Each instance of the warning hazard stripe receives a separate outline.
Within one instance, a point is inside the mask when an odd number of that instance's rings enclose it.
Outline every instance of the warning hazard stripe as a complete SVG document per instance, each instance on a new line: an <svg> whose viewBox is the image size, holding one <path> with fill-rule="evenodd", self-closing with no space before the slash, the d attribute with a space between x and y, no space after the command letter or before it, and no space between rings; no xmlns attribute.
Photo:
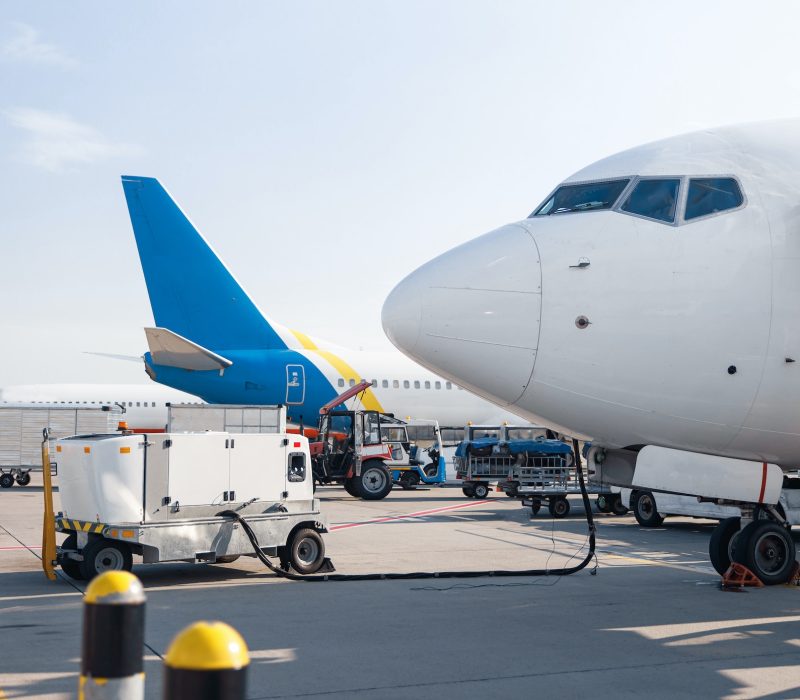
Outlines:
<svg viewBox="0 0 800 700"><path fill-rule="evenodd" d="M762 462L762 476L760 492L758 500L759 504L763 503L767 479L768 467L766 462Z"/></svg>
<svg viewBox="0 0 800 700"><path fill-rule="evenodd" d="M332 526L328 531L333 531L369 525L385 523L408 519L412 519L428 515L467 508L492 502L488 500L480 500L471 502L422 511L401 515L391 516L358 522Z"/></svg>
<svg viewBox="0 0 800 700"><path fill-rule="evenodd" d="M102 523L90 522L82 521L74 519L58 518L56 522L58 529L80 532L94 533L98 534L102 533L106 525Z"/></svg>

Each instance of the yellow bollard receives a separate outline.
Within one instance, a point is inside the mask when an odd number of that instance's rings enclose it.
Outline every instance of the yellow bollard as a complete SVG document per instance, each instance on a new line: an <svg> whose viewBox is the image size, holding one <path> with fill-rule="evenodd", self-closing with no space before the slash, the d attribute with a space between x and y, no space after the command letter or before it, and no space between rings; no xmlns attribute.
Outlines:
<svg viewBox="0 0 800 700"><path fill-rule="evenodd" d="M43 518L41 563L48 580L57 580L54 565L56 558L55 527L51 475L51 465L49 455L49 431L46 427L43 431L43 438L41 450L42 458L43 480L44 513Z"/></svg>
<svg viewBox="0 0 800 700"><path fill-rule="evenodd" d="M133 574L123 571L107 571L94 578L87 588L84 603L82 655L78 698L82 700L142 700L144 696L143 650L144 636L145 595L140 581Z"/></svg>
<svg viewBox="0 0 800 700"><path fill-rule="evenodd" d="M246 689L246 671L250 661L246 644L240 634L233 628L225 623L200 621L191 625L178 634L172 642L165 657L165 674L163 690L163 700L244 700Z"/></svg>

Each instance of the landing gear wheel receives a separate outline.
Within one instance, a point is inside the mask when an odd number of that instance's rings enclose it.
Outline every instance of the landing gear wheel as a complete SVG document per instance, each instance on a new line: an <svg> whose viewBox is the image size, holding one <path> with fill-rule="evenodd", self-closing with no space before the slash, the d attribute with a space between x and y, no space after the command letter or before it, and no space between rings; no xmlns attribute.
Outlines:
<svg viewBox="0 0 800 700"><path fill-rule="evenodd" d="M357 498L359 494L357 492L355 480L350 477L343 482L343 486L346 492L350 495Z"/></svg>
<svg viewBox="0 0 800 700"><path fill-rule="evenodd" d="M26 486L31 482L31 477L29 472L25 472L17 475L16 479L16 483L20 486Z"/></svg>
<svg viewBox="0 0 800 700"><path fill-rule="evenodd" d="M540 510L542 505L541 501L537 499L533 501L531 505L531 509L532 517L536 516Z"/></svg>
<svg viewBox="0 0 800 700"><path fill-rule="evenodd" d="M611 506L612 511L615 515L620 516L626 515L628 513L628 509L623 503L620 495L616 494L613 499Z"/></svg>
<svg viewBox="0 0 800 700"><path fill-rule="evenodd" d="M469 484L462 486L462 491L465 496L469 498L473 498L475 495L474 491L473 486L472 484Z"/></svg>
<svg viewBox="0 0 800 700"><path fill-rule="evenodd" d="M74 580L80 581L84 580L81 568L81 562L73 559L64 558L60 562L61 569L65 574ZM61 545L62 549L77 550L77 536L70 533Z"/></svg>
<svg viewBox="0 0 800 700"><path fill-rule="evenodd" d="M81 563L81 573L84 579L88 581L103 572L124 570L129 572L132 568L132 555L129 547L124 543L102 538L97 538L89 543L82 551L84 559Z"/></svg>
<svg viewBox="0 0 800 700"><path fill-rule="evenodd" d="M720 521L713 531L709 541L709 557L714 568L721 576L725 574L731 564L735 543L738 537L740 529L740 517L731 517Z"/></svg>
<svg viewBox="0 0 800 700"><path fill-rule="evenodd" d="M732 559L748 568L766 585L773 585L787 583L793 571L795 560L795 545L790 532L780 525L772 521L756 520L747 525L738 535Z"/></svg>
<svg viewBox="0 0 800 700"><path fill-rule="evenodd" d="M489 493L489 488L486 484L482 483L476 483L473 487L473 496L479 499L483 499L487 497Z"/></svg>
<svg viewBox="0 0 800 700"><path fill-rule="evenodd" d="M365 500L379 500L385 498L391 490L393 485L389 471L383 463L372 461L362 465L360 477L355 477L355 485L359 496Z"/></svg>
<svg viewBox="0 0 800 700"><path fill-rule="evenodd" d="M596 500L597 510L602 513L612 513L612 507L608 497L604 495L599 495Z"/></svg>
<svg viewBox="0 0 800 700"><path fill-rule="evenodd" d="M657 511L656 501L652 493L648 491L640 491L635 494L633 506L634 516L639 525L643 527L658 527L663 523L664 519Z"/></svg>
<svg viewBox="0 0 800 700"><path fill-rule="evenodd" d="M292 568L300 574L312 574L319 570L325 560L325 550L324 543L319 533L310 528L302 528L293 535L289 548L289 558Z"/></svg>
<svg viewBox="0 0 800 700"><path fill-rule="evenodd" d="M564 497L554 497L549 500L548 507L550 513L553 518L560 519L566 517L570 511L570 502Z"/></svg>
<svg viewBox="0 0 800 700"><path fill-rule="evenodd" d="M8 473L3 473L0 477L0 487L5 488L10 488L15 484L15 480L12 474Z"/></svg>

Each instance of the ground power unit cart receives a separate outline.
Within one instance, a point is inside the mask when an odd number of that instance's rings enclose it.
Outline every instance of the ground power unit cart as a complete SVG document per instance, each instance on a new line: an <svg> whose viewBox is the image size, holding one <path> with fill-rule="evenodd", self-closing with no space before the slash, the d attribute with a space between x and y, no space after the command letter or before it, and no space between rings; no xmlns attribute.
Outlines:
<svg viewBox="0 0 800 700"><path fill-rule="evenodd" d="M227 563L243 555L255 556L254 547L237 520L224 512L231 511L247 519L265 555L279 557L285 570L291 567L299 573L312 573L329 566L321 533L328 531L315 498L307 438L285 432L285 408L273 407L279 413L280 432L248 434L216 431L151 434L120 433L69 437L56 441L62 511L55 517L56 529L68 535L58 550L58 563L71 578L88 580L105 570L131 570L133 553L141 556L144 563L183 561L203 563Z"/></svg>

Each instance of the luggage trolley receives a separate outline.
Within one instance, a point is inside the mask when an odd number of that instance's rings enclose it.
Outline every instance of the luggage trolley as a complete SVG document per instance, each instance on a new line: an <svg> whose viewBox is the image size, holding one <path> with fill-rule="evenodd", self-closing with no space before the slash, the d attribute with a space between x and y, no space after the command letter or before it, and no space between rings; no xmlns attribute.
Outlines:
<svg viewBox="0 0 800 700"><path fill-rule="evenodd" d="M466 497L485 498L492 489L491 483L497 483L500 491L504 490L501 485L512 479L516 456L512 456L503 446L511 440L515 440L518 435L530 438L543 436L547 430L536 426L482 425L468 425L465 430L465 438L457 447L454 459L456 470L456 478L462 480L462 491ZM515 494L506 492L511 496Z"/></svg>

